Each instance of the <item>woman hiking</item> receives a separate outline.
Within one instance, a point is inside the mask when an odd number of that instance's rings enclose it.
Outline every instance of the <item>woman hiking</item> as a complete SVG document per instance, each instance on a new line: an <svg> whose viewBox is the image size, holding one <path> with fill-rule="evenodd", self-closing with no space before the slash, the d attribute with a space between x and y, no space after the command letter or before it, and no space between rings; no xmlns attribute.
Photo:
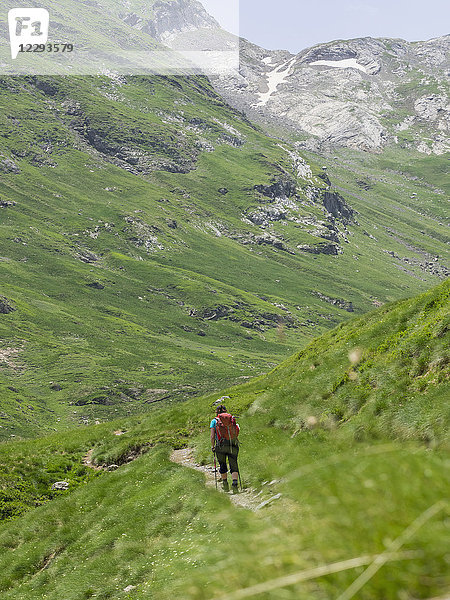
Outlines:
<svg viewBox="0 0 450 600"><path fill-rule="evenodd" d="M219 463L219 471L221 475L223 488L226 492L230 491L227 476L227 457L232 478L232 489L233 493L238 493L238 482L239 474L237 458L239 451L238 437L240 428L235 419L232 415L228 413L225 405L219 405L216 409L216 417L212 420L210 425L211 437L211 448Z"/></svg>

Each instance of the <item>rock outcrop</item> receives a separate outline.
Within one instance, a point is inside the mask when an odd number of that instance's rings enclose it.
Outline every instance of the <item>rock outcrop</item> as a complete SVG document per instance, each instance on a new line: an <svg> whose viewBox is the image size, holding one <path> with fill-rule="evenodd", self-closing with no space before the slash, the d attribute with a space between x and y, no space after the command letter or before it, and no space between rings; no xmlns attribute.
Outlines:
<svg viewBox="0 0 450 600"><path fill-rule="evenodd" d="M58 481L51 485L51 490L58 491L64 491L69 489L69 482L65 481Z"/></svg>
<svg viewBox="0 0 450 600"><path fill-rule="evenodd" d="M296 184L294 180L288 175L283 176L283 177L276 180L270 185L255 185L254 189L261 194L272 199L279 198L288 198L296 194Z"/></svg>
<svg viewBox="0 0 450 600"><path fill-rule="evenodd" d="M335 256L339 254L339 246L334 243L320 243L316 245L298 245L297 248L302 252L314 254L320 254L333 255Z"/></svg>
<svg viewBox="0 0 450 600"><path fill-rule="evenodd" d="M355 212L351 207L349 207L344 198L337 192L325 191L323 195L323 203L327 211L334 217L341 220L347 224L353 221Z"/></svg>
<svg viewBox="0 0 450 600"><path fill-rule="evenodd" d="M17 204L13 201L9 201L0 199L0 208L6 208L15 206Z"/></svg>
<svg viewBox="0 0 450 600"><path fill-rule="evenodd" d="M354 312L353 302L337 298L331 297L320 292L314 292L312 293L322 300L330 304L348 312Z"/></svg>
<svg viewBox="0 0 450 600"><path fill-rule="evenodd" d="M5 158L0 155L0 172L7 173L19 173L20 169L14 161L10 159L6 158Z"/></svg>
<svg viewBox="0 0 450 600"><path fill-rule="evenodd" d="M12 312L16 310L12 305L8 299L3 296L0 296L0 314L7 314Z"/></svg>
<svg viewBox="0 0 450 600"><path fill-rule="evenodd" d="M174 0L170 3L163 0L158 0L151 4L137 15L136 13L123 13L120 15L123 21L135 28L139 29L161 42L167 45L171 45L175 43L176 39L183 34L200 30L218 30L220 27L216 20L208 14L201 3L194 0Z"/></svg>
<svg viewBox="0 0 450 600"><path fill-rule="evenodd" d="M292 329L298 327L296 320L287 309L283 306L284 314L268 311L262 312L249 305L242 303L237 303L231 306L225 305L217 305L205 308L200 310L190 309L189 315L200 320L215 321L225 319L237 323L243 327L262 331L282 325Z"/></svg>

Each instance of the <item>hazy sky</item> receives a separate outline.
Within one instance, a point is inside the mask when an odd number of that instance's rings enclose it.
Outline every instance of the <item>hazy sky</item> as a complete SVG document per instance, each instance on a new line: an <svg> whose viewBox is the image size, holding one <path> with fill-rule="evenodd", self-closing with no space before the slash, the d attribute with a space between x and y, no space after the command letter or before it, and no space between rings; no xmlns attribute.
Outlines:
<svg viewBox="0 0 450 600"><path fill-rule="evenodd" d="M236 29L233 25L236 20L233 15L237 13L237 7L240 3L240 35L257 44L269 49L286 49L296 53L305 48L315 44L332 40L367 36L378 37L398 37L411 41L428 39L449 33L450 13L450 3L446 0L239 0L201 0L206 8L218 19L225 28Z"/></svg>

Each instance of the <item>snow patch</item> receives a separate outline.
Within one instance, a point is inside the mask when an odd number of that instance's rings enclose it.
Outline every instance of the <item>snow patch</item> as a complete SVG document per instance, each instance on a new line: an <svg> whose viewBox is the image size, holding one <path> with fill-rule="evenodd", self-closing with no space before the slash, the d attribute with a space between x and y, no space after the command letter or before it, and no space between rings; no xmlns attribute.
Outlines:
<svg viewBox="0 0 450 600"><path fill-rule="evenodd" d="M351 59L333 60L328 61L326 60L320 60L308 63L309 65L320 66L328 66L338 68L354 68L366 73L368 72L364 66L359 64L355 58L349 58Z"/></svg>
<svg viewBox="0 0 450 600"><path fill-rule="evenodd" d="M262 106L266 105L273 93L275 93L279 85L283 83L290 74L291 67L297 58L295 57L283 63L271 71L267 73L267 77L268 91L259 94L260 101L255 106Z"/></svg>

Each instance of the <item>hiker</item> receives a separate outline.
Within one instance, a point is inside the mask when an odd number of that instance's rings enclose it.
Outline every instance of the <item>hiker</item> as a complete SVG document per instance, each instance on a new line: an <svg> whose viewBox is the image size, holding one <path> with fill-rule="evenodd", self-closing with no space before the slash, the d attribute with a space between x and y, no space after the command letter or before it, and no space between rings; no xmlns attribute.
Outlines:
<svg viewBox="0 0 450 600"><path fill-rule="evenodd" d="M216 409L216 417L212 420L210 425L211 437L211 448L219 463L219 470L222 480L223 489L228 492L229 486L227 476L227 457L232 477L232 489L233 493L238 493L238 482L239 474L237 458L239 451L238 434L239 436L239 426L236 422L235 418L229 413L224 405L219 405Z"/></svg>

